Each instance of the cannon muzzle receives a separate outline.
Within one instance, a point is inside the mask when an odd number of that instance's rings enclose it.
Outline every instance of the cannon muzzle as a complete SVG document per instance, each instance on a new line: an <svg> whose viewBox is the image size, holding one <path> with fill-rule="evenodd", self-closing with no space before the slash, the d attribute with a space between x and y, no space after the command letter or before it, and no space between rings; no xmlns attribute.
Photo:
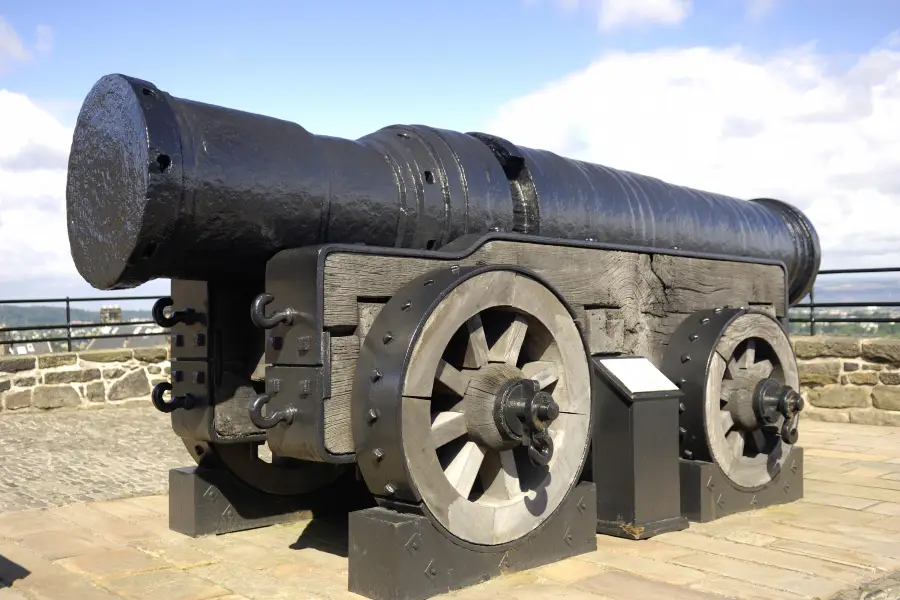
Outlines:
<svg viewBox="0 0 900 600"><path fill-rule="evenodd" d="M281 249L331 242L436 249L464 234L509 230L552 238L599 241L663 249L668 248L782 261L789 271L791 304L798 302L812 289L821 255L817 234L808 219L795 207L774 199L743 200L668 184L657 179L562 157L550 152L520 147L495 136L442 130L423 126L389 126L356 140L314 135L296 123L173 97L146 81L113 74L100 79L89 92L78 117L70 155L67 188L68 231L72 255L80 274L94 287L108 290L134 287L155 278L211 280L260 276L269 258Z"/></svg>

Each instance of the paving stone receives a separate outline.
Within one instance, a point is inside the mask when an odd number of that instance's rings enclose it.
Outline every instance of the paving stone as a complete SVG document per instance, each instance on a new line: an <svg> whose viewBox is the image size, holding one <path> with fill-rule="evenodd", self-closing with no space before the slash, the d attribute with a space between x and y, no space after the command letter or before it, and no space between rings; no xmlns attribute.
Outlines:
<svg viewBox="0 0 900 600"><path fill-rule="evenodd" d="M123 576L163 569L168 566L165 562L148 554L132 548L118 549L98 552L60 560L57 564L72 572L88 576L93 579Z"/></svg>
<svg viewBox="0 0 900 600"><path fill-rule="evenodd" d="M624 556L620 554L599 550L579 557L585 560L590 561L605 567L628 572L636 575L677 585L684 585L703 578L705 574L700 571L668 562L658 561L639 556ZM677 561L692 555L683 555L672 560Z"/></svg>
<svg viewBox="0 0 900 600"><path fill-rule="evenodd" d="M44 511L29 511L21 513L0 515L0 537L16 539L24 536L46 531L57 531L65 529L68 523Z"/></svg>
<svg viewBox="0 0 900 600"><path fill-rule="evenodd" d="M872 523L870 527L896 532L900 532L900 516L889 516ZM894 536L892 537L896 538L899 536Z"/></svg>
<svg viewBox="0 0 900 600"><path fill-rule="evenodd" d="M565 585L590 577L595 576L605 571L603 567L595 563L577 557L568 559L549 565L535 569L535 573L539 576L548 580Z"/></svg>
<svg viewBox="0 0 900 600"><path fill-rule="evenodd" d="M739 580L728 577L718 576L710 576L698 582L688 585L689 588L740 600L799 600L807 597L795 593L763 587L754 583Z"/></svg>
<svg viewBox="0 0 900 600"><path fill-rule="evenodd" d="M609 536L598 536L598 549L608 551L664 561L679 556L690 553L692 551L662 543L660 542L668 535L677 535L677 533L660 535L648 540L631 540Z"/></svg>
<svg viewBox="0 0 900 600"><path fill-rule="evenodd" d="M804 482L804 488L806 492L820 492L859 498L900 503L900 490L893 490L838 483L818 481L810 479Z"/></svg>
<svg viewBox="0 0 900 600"><path fill-rule="evenodd" d="M220 563L187 570L185 572L208 580L239 594L255 599L276 600L295 600L298 596L297 590L291 586L286 586L271 575L237 565Z"/></svg>
<svg viewBox="0 0 900 600"><path fill-rule="evenodd" d="M297 598L360 599L346 591L346 531L327 526L313 537L302 522L195 540L168 530L167 469L193 464L165 416L148 409L100 410L75 414L4 414L0 419L0 514L0 571L30 570L9 592L28 599L81 600L154 597L229 600ZM599 536L597 552L505 577L445 596L473 600L529 598L717 598L793 600L803 594L824 597L833 589L859 593L881 574L900 570L900 430L874 426L807 422L803 432L807 459L806 498L798 502L735 515L642 542ZM760 569L775 569L781 579L765 580ZM807 579L820 581L810 588Z"/></svg>
<svg viewBox="0 0 900 600"><path fill-rule="evenodd" d="M884 563L892 565L900 563L900 543L888 543L864 539L841 534L796 527L781 523L757 523L746 524L745 528L755 533L768 534L783 540L790 540L804 544L824 546L840 549L854 550L886 559Z"/></svg>
<svg viewBox="0 0 900 600"><path fill-rule="evenodd" d="M134 548L160 559L172 566L181 569L188 569L220 562L221 559L208 552L202 550L190 541L190 537L179 540L144 540L131 543L130 547Z"/></svg>
<svg viewBox="0 0 900 600"><path fill-rule="evenodd" d="M893 458L890 455L871 453L835 450L833 445L829 448L819 448L813 447L808 449L804 447L804 459L808 456L814 457L843 459L849 461L871 461L876 462L889 460Z"/></svg>
<svg viewBox="0 0 900 600"><path fill-rule="evenodd" d="M819 493L807 499L811 503L820 504L829 506L860 510L875 505L878 501L867 499L844 496L824 493Z"/></svg>
<svg viewBox="0 0 900 600"><path fill-rule="evenodd" d="M766 547L760 547L711 538L686 531L669 537L666 542L702 553L713 554L735 559L779 568L851 584L858 584L869 578L871 573L867 570L838 564L823 559L800 556Z"/></svg>
<svg viewBox="0 0 900 600"><path fill-rule="evenodd" d="M649 599L684 600L723 600L720 596L665 583L641 578L628 573L614 572L609 572L577 582L575 586L581 589L616 600L642 600Z"/></svg>
<svg viewBox="0 0 900 600"><path fill-rule="evenodd" d="M882 502L864 509L867 512L883 515L892 516L900 516L900 503Z"/></svg>
<svg viewBox="0 0 900 600"><path fill-rule="evenodd" d="M42 575L30 577L15 584L13 588L20 589L30 600L120 600L116 596L87 580L71 573L60 573L62 574Z"/></svg>
<svg viewBox="0 0 900 600"><path fill-rule="evenodd" d="M71 529L67 530L53 530L34 533L22 536L19 541L22 545L27 547L36 553L52 561L101 551L114 549L114 545L107 541L86 531L80 531Z"/></svg>
<svg viewBox="0 0 900 600"><path fill-rule="evenodd" d="M48 511L61 519L91 530L97 535L103 538L122 545L138 540L151 539L155 537L155 533L146 528L95 509L91 505L83 504L76 504L63 507L48 509Z"/></svg>
<svg viewBox="0 0 900 600"><path fill-rule="evenodd" d="M528 585L511 587L508 589L504 589L504 597L516 600L543 600L553 598L559 598L563 600L610 600L609 596L596 594L575 588L563 586L549 582L539 582Z"/></svg>
<svg viewBox="0 0 900 600"><path fill-rule="evenodd" d="M195 464L176 434L172 431L170 418L152 409L117 409L47 413L4 414L0 419L0 513L36 508L54 507L79 502L164 494L168 491L168 469Z"/></svg>
<svg viewBox="0 0 900 600"><path fill-rule="evenodd" d="M840 564L868 570L873 573L879 570L889 570L900 565L900 560L848 549L838 548L793 540L778 540L771 544L770 548L786 551L796 555L801 555L825 559Z"/></svg>
<svg viewBox="0 0 900 600"><path fill-rule="evenodd" d="M842 583L828 580L822 577L802 574L779 568L757 564L742 560L711 554L695 554L676 558L673 562L690 568L757 584L773 589L792 592L802 595L815 597L826 596L836 593L848 587Z"/></svg>
<svg viewBox="0 0 900 600"><path fill-rule="evenodd" d="M101 583L105 588L131 600L207 600L213 598L220 598L231 591L210 581L184 571L176 569L167 569L105 580Z"/></svg>

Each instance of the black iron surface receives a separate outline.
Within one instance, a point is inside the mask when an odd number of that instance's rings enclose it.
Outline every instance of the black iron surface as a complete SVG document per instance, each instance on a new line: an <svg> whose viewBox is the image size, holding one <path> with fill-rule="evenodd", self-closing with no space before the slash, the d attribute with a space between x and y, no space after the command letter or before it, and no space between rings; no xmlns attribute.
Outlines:
<svg viewBox="0 0 900 600"><path fill-rule="evenodd" d="M249 486L224 468L202 466L171 469L169 473L169 526L171 530L193 537L214 534L222 534L326 515L339 514L370 507L372 503L364 488L349 475L337 480L334 485L320 492L301 496L282 496L269 494Z"/></svg>
<svg viewBox="0 0 900 600"><path fill-rule="evenodd" d="M647 539L656 535L686 529L689 522L682 516L678 445L678 423L680 392L632 396L609 380L597 362L601 357L594 357L592 361L592 387L594 416L592 444L592 468L584 477L597 485L597 533L632 539Z"/></svg>
<svg viewBox="0 0 900 600"><path fill-rule="evenodd" d="M594 527L596 520L596 494L594 484L584 482L575 487L553 516L532 533L513 547L503 548L484 546L477 548L455 544L428 519L420 515L400 513L381 507L351 513L349 527L349 591L376 600L419 600L486 581L503 573L530 569L596 550Z"/></svg>
<svg viewBox="0 0 900 600"><path fill-rule="evenodd" d="M406 468L406 459L402 446L402 404L403 384L411 352L426 321L444 297L463 282L482 273L499 270L510 270L534 279L555 293L565 306L569 306L563 297L540 277L527 269L512 265L465 267L453 266L432 271L412 280L385 304L371 326L360 349L352 388L351 421L357 464L370 490L378 501L419 503L422 499Z"/></svg>
<svg viewBox="0 0 900 600"><path fill-rule="evenodd" d="M207 442L248 442L264 440L264 433L251 423L246 411L247 404L263 387L263 383L253 381L252 376L264 353L264 337L251 321L249 311L251 300L263 289L263 279L260 273L258 278L233 282L172 280L171 302L161 302L156 312L170 326L171 354L171 398L179 398L189 394L196 400L190 409L181 408L171 412L173 429L182 438ZM162 304L170 304L166 312L161 312Z"/></svg>
<svg viewBox="0 0 900 600"><path fill-rule="evenodd" d="M709 522L728 515L796 501L803 497L803 447L794 446L785 464L766 487L751 491L738 487L725 476L717 465L703 461L680 460L681 494L682 514L690 520L697 522Z"/></svg>
<svg viewBox="0 0 900 600"><path fill-rule="evenodd" d="M370 256L385 256L427 259L444 262L447 268L472 255L486 244L495 241L513 241L538 247L550 244L599 250L657 254L741 263L772 264L784 269L784 264L773 261L669 249L657 252L653 249L596 242L565 240L559 242L531 235L495 232L487 234L469 234L456 239L438 251L363 246L354 244L331 244L280 251L267 262L265 293L273 299L262 308L263 319L288 312L303 316L287 322L281 320L268 329L257 329L265 339L265 362L273 369L278 367L282 386L294 387L300 385L300 380L314 378L323 382L321 387L313 387L301 397L291 397L284 393L270 394L266 404L266 414L295 408L291 425L280 425L277 432L270 430L269 443L281 447L285 455L303 459L336 463L353 462L356 454L332 454L324 445L323 407L325 399L330 397L330 340L332 335L355 335L353 331L326 332L324 317L324 276L326 261L332 254L347 253ZM304 367L296 371L280 368L289 366ZM289 377L298 380L286 384ZM314 376L307 367L317 371Z"/></svg>
<svg viewBox="0 0 900 600"><path fill-rule="evenodd" d="M87 281L99 289L129 288L154 278L208 279L252 275L262 270L266 260L281 249L333 242L425 249L437 248L468 232L512 231L552 238L589 239L624 244L773 259L784 262L790 275L790 300L797 303L811 288L820 260L819 240L809 220L793 206L765 198L750 202L664 183L654 178L560 157L550 152L525 148L487 134L466 134L423 126L397 125L384 128L355 141L316 135L291 122L172 97L146 81L112 74L99 80L86 98L76 124L68 169L67 200L70 245L76 266Z"/></svg>
<svg viewBox="0 0 900 600"><path fill-rule="evenodd" d="M310 514L304 513L305 503L301 497L291 496L273 496L247 486L224 471L189 467L169 470L169 528L176 532L193 537L234 532L308 518Z"/></svg>
<svg viewBox="0 0 900 600"><path fill-rule="evenodd" d="M765 314L760 311L742 308L717 308L695 312L686 318L671 336L663 360L661 371L681 388L685 395L679 420L680 432L680 457L692 460L713 461L705 430L705 396L710 360L721 337L730 323L743 314L750 312ZM799 425L799 413L792 413L793 425L792 431L796 431ZM776 320L784 328L786 324ZM764 427L761 422L758 427Z"/></svg>

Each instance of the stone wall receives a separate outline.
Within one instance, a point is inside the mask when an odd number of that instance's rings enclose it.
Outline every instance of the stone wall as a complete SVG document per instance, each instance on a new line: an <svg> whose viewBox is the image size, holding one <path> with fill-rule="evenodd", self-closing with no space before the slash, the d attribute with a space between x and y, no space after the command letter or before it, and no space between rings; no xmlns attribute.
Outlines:
<svg viewBox="0 0 900 600"><path fill-rule="evenodd" d="M807 401L803 417L834 422L850 422L863 424L900 426L900 339L864 339L820 336L812 337L793 336L793 345L798 358L802 392Z"/></svg>
<svg viewBox="0 0 900 600"><path fill-rule="evenodd" d="M150 407L149 396L152 386L168 377L169 371L168 347L88 351L73 353L59 353L34 356L0 356L0 409L3 413L68 408L98 408L114 406L132 406L138 404Z"/></svg>
<svg viewBox="0 0 900 600"><path fill-rule="evenodd" d="M0 412L34 411L61 408L91 408L140 405L150 407L149 396L151 387L169 375L168 347L63 353L24 357L0 357ZM900 340L794 336L793 343L799 362L802 391L808 403L803 417L826 421L900 426Z"/></svg>

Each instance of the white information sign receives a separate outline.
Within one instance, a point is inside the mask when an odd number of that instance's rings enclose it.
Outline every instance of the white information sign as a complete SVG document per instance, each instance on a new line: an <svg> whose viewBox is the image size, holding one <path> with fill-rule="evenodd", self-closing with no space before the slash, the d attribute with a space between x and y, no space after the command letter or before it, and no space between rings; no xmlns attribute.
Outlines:
<svg viewBox="0 0 900 600"><path fill-rule="evenodd" d="M627 358L612 358L602 359L598 361L633 394L651 392L677 391L678 387L651 363L646 357L629 357Z"/></svg>

